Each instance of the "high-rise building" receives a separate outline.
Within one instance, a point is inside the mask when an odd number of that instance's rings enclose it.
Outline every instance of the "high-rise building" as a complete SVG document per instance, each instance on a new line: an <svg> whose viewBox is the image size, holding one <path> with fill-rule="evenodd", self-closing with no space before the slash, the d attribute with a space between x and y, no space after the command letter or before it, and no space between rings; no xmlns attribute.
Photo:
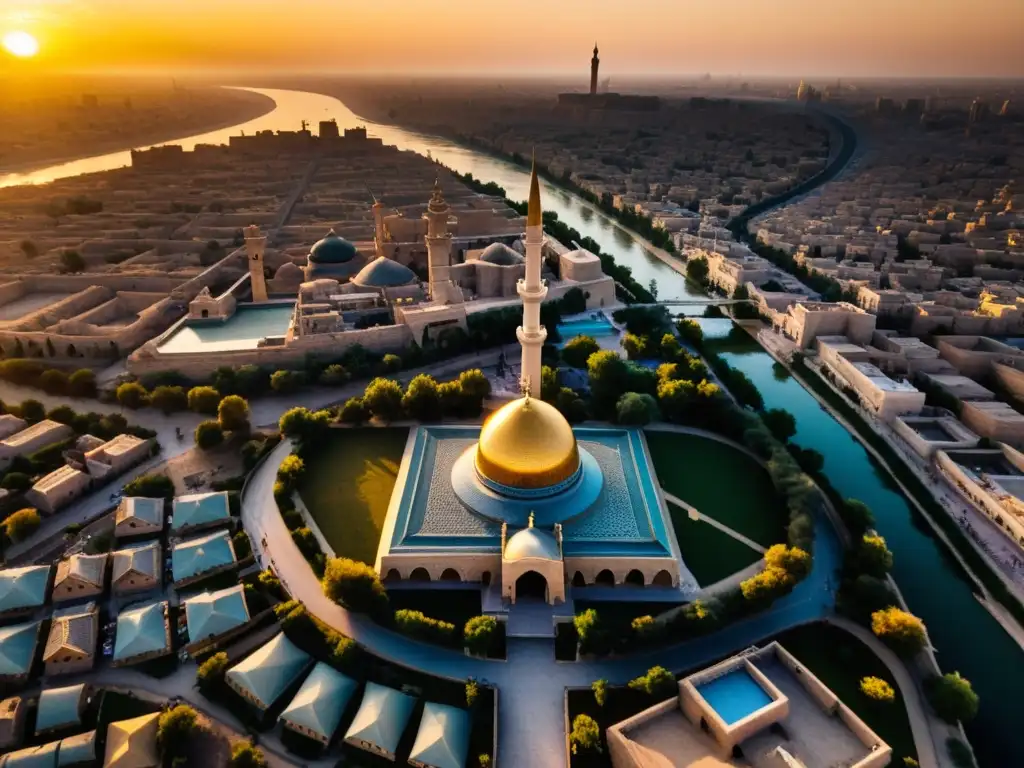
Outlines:
<svg viewBox="0 0 1024 768"><path fill-rule="evenodd" d="M593 55L591 62L591 69L590 92L591 95L596 95L597 91L599 65L600 61L598 55L598 49L596 41Z"/></svg>

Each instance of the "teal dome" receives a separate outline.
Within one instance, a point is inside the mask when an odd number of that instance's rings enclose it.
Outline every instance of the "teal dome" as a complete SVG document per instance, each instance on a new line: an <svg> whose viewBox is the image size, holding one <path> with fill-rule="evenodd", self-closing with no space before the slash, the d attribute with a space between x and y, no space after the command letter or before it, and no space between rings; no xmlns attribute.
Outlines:
<svg viewBox="0 0 1024 768"><path fill-rule="evenodd" d="M417 276L412 270L394 260L383 257L379 257L362 268L352 280L355 285L371 288L383 288L403 286L417 281Z"/></svg>
<svg viewBox="0 0 1024 768"><path fill-rule="evenodd" d="M357 249L351 242L339 236L331 229L325 237L313 245L309 252L308 261L319 264L338 264L350 261L358 255Z"/></svg>
<svg viewBox="0 0 1024 768"><path fill-rule="evenodd" d="M503 243L499 242L495 242L486 247L480 255L479 260L483 262L499 266L510 266L523 264L525 260L523 256L510 247Z"/></svg>

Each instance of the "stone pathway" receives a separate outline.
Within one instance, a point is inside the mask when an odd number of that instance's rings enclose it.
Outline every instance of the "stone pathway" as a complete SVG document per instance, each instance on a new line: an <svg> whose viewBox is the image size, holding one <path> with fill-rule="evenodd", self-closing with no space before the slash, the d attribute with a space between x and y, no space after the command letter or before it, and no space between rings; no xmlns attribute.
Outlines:
<svg viewBox="0 0 1024 768"><path fill-rule="evenodd" d="M691 505L666 491L662 490L663 495L667 500L685 510L689 513L690 517L709 524L719 530L754 550L762 554L766 553L766 548L761 545L715 519L704 514Z"/></svg>

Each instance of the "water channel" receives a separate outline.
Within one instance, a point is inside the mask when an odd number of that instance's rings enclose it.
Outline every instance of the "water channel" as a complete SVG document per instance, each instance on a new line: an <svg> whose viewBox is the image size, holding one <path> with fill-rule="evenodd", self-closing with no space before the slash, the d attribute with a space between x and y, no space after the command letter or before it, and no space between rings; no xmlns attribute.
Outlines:
<svg viewBox="0 0 1024 768"><path fill-rule="evenodd" d="M1024 767L1024 742L1016 734L1018 697L1024 697L1024 657L1016 644L978 602L943 547L931 535L926 522L915 520L907 501L876 468L863 448L794 378L777 379L771 357L752 340L726 354L731 364L743 371L756 383L768 407L782 407L794 414L797 424L796 443L822 453L828 478L841 494L863 500L874 511L879 529L895 554L894 575L912 611L926 621L944 671L958 670L972 681L981 698L981 714L967 731L983 768ZM275 110L244 125L180 140L187 148L197 143L221 143L242 130L295 130L304 118L312 123L334 117L342 128L365 124L371 134L405 149L428 155L454 169L503 186L512 199L527 199L529 176L519 167L442 139L363 120L334 98L316 94L258 89L278 102ZM642 285L657 279L660 298L704 298L678 273L642 248L611 219L573 195L544 183L544 209L555 211L563 221L595 240L620 263L630 266ZM57 178L121 167L131 162L127 151L81 160L25 174L0 177L0 186L27 183L43 183ZM728 334L730 320L702 321L709 336Z"/></svg>

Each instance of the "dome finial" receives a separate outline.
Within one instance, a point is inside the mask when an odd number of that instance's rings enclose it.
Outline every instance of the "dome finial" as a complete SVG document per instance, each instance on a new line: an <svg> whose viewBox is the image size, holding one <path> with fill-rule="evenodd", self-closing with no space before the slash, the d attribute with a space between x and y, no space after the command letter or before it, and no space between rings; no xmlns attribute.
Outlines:
<svg viewBox="0 0 1024 768"><path fill-rule="evenodd" d="M539 185L535 153L535 148L532 154L532 165L529 196L528 203L527 226L538 226L542 225L542 215Z"/></svg>
<svg viewBox="0 0 1024 768"><path fill-rule="evenodd" d="M529 514L528 521L528 527L533 529L535 520L535 513L531 510Z"/></svg>
<svg viewBox="0 0 1024 768"><path fill-rule="evenodd" d="M523 376L520 380L520 391L523 395L524 399L524 408L529 406L529 404L531 393L531 384L529 376Z"/></svg>

